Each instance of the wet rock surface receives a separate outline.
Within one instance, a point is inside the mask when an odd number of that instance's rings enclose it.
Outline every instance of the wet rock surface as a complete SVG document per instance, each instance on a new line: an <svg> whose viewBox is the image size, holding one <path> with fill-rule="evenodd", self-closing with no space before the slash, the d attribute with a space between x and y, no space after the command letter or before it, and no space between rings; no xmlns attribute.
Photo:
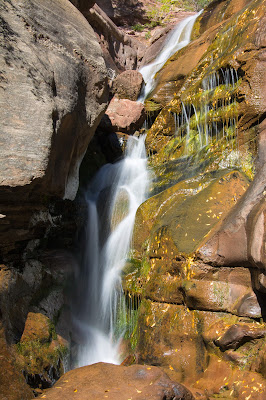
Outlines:
<svg viewBox="0 0 266 400"><path fill-rule="evenodd" d="M147 145L154 174L149 198L137 211L132 252L124 270L123 285L134 319L134 326L129 335L129 345L138 361L162 366L170 377L188 385L197 399L232 398L262 399L265 395L265 275L264 271L265 237L265 118L264 77L256 72L265 67L263 41L264 33L265 3L260 1L234 3L228 1L212 3L201 15L195 25L191 43L171 58L157 74L157 85L144 105L154 120L147 134Z"/></svg>
<svg viewBox="0 0 266 400"><path fill-rule="evenodd" d="M256 339L264 337L266 334L266 329L253 329L246 325L240 325L236 324L231 326L221 338L216 340L215 343L218 347L220 347L222 351L229 349L235 349L239 347L246 342Z"/></svg>
<svg viewBox="0 0 266 400"><path fill-rule="evenodd" d="M146 399L163 400L193 400L194 398L190 391L183 386L173 381L159 368L152 366L144 366L136 365L129 367L117 366L110 364L99 363L76 369L65 374L57 383L55 387L44 393L47 400L67 399L72 400L76 396L82 400L90 399L101 400L105 398L118 400L128 398L139 400Z"/></svg>

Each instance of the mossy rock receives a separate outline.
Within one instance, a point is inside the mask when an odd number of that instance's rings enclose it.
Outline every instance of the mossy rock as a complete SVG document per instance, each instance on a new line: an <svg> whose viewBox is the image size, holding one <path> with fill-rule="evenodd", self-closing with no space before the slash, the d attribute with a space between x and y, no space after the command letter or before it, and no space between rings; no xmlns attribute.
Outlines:
<svg viewBox="0 0 266 400"><path fill-rule="evenodd" d="M249 184L247 179L238 171L222 171L217 175L212 175L200 176L196 179L181 182L152 197L142 204L137 213L133 242L133 246L140 252L143 244L148 237L155 237L162 227L168 227L168 232L174 243L178 253L184 253L188 254L193 253L216 226L222 221L246 190ZM156 246L150 246L155 249L150 253L157 254Z"/></svg>
<svg viewBox="0 0 266 400"><path fill-rule="evenodd" d="M39 313L29 313L26 322L24 331L20 341L13 347L17 354L16 360L17 368L23 371L27 382L32 388L46 388L51 387L56 380L64 373L64 361L69 352L68 343L60 336L56 334L55 327L52 321L47 317Z"/></svg>

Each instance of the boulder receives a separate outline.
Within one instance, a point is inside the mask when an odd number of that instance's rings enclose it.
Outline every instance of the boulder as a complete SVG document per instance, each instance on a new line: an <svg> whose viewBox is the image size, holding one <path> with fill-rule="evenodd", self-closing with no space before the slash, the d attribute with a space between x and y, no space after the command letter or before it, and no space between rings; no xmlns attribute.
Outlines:
<svg viewBox="0 0 266 400"><path fill-rule="evenodd" d="M221 348L222 352L228 349L236 349L246 342L256 339L264 337L266 334L266 329L256 328L251 327L251 328L247 325L238 324L234 324L227 330L223 336L215 341L216 345Z"/></svg>
<svg viewBox="0 0 266 400"><path fill-rule="evenodd" d="M145 110L143 104L138 102L125 99L117 99L115 96L111 101L106 111L106 114L110 119L113 131L118 132L123 132L129 134L133 134L137 130L142 127L146 117Z"/></svg>
<svg viewBox="0 0 266 400"><path fill-rule="evenodd" d="M20 341L14 346L13 346L16 351L16 360L18 368L24 375L28 384L33 388L46 388L51 387L54 382L64 373L64 363L66 360L69 350L67 341L57 334L53 322L43 314L29 312L27 318L23 334Z"/></svg>
<svg viewBox="0 0 266 400"><path fill-rule="evenodd" d="M20 341L21 343L25 342L24 343L36 340L40 341L42 343L49 342L51 334L50 330L49 319L49 318L40 313L34 313L30 312L27 317L24 330Z"/></svg>
<svg viewBox="0 0 266 400"><path fill-rule="evenodd" d="M141 73L137 71L132 70L123 72L116 77L112 84L112 92L117 98L122 99L128 99L132 101L137 101L141 91L144 82Z"/></svg>
<svg viewBox="0 0 266 400"><path fill-rule="evenodd" d="M193 400L194 398L188 389L182 385L172 381L159 367L135 365L129 367L121 366L117 366L110 364L98 363L92 365L80 368L67 372L56 384L52 389L46 391L44 397L48 400L60 400L63 398L66 400L72 400L76 395L81 400L90 400L88 399L99 400L108 399L112 400L137 399L142 400L146 399L163 400Z"/></svg>

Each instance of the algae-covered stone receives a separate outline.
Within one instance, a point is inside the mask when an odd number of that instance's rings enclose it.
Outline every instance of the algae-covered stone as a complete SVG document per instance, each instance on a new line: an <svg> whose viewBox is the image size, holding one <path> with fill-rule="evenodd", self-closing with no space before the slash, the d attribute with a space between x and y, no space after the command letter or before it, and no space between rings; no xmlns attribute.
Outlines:
<svg viewBox="0 0 266 400"><path fill-rule="evenodd" d="M214 179L210 175L209 180L204 181L204 177L200 177L191 181L181 182L170 188L147 200L140 208L138 212L136 226L134 236L134 243L137 249L139 250L143 242L145 232L148 233L147 227L150 227L152 233L159 232L162 227L168 227L169 233L178 251L183 252L188 254L193 252L210 232L226 215L232 207L243 194L248 186L248 182L244 176L237 171L232 171ZM140 235L138 234L144 225L146 225ZM152 253L156 254L156 247Z"/></svg>
<svg viewBox="0 0 266 400"><path fill-rule="evenodd" d="M136 351L139 355L141 361L162 366L169 376L182 382L197 379L202 373L207 365L207 354L202 335L212 325L218 322L221 317L220 313L202 311L190 310L186 307L181 305L164 304L147 300L143 300L140 307L139 326L139 339ZM237 317L224 313L222 316L228 324L237 322Z"/></svg>
<svg viewBox="0 0 266 400"><path fill-rule="evenodd" d="M19 369L24 371L24 375L28 384L34 388L44 388L51 387L56 380L64 373L64 360L69 350L67 341L60 336L56 334L55 327L51 320L43 314L30 312L25 323L25 328L20 341L14 347L17 353L16 362Z"/></svg>
<svg viewBox="0 0 266 400"><path fill-rule="evenodd" d="M34 313L30 312L27 317L24 330L20 341L21 343L25 342L24 343L32 341L37 340L41 343L49 342L51 336L49 318L48 318L44 315L40 313Z"/></svg>

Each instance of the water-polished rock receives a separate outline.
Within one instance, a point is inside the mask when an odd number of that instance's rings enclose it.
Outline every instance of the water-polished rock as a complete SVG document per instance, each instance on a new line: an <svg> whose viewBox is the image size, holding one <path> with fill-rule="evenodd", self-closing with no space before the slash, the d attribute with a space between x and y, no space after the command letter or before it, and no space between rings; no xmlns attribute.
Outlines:
<svg viewBox="0 0 266 400"><path fill-rule="evenodd" d="M246 342L256 339L264 337L266 334L266 329L250 327L247 325L238 324L234 324L227 330L223 336L215 341L216 345L221 348L222 351L229 349L236 349Z"/></svg>
<svg viewBox="0 0 266 400"><path fill-rule="evenodd" d="M123 400L127 399L136 400L193 400L194 398L190 391L182 385L171 380L160 368L152 366L133 365L128 367L102 363L98 363L92 365L80 368L67 372L56 384L53 388L45 392L44 397L47 400L72 400L77 397L80 400L102 400L106 399L113 400Z"/></svg>

